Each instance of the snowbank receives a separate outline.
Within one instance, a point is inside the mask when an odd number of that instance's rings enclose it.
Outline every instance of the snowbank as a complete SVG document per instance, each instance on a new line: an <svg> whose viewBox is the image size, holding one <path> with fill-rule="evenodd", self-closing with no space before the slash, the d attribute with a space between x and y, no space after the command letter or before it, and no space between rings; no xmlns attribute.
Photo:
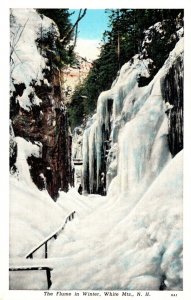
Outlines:
<svg viewBox="0 0 191 300"><path fill-rule="evenodd" d="M10 257L16 257L18 256L25 257L29 251L40 243L45 238L59 228L64 223L67 216L60 208L50 197L46 191L39 191L35 184L32 181L30 175L29 167L27 163L27 157L33 155L37 157L41 154L39 143L33 144L20 137L15 138L18 148L18 152L16 164L17 170L15 174L10 176Z"/></svg>
<svg viewBox="0 0 191 300"><path fill-rule="evenodd" d="M105 215L103 211L103 205L94 212L83 217L77 222L73 222L72 226L68 226L66 231L60 239L54 243L53 257L57 256L61 258L59 265L55 263L55 270L53 273L53 284L52 289L96 289L155 290L159 290L164 283L165 289L174 290L182 290L182 153L180 153L167 165L151 186L147 192L131 212L124 215L120 214L119 203L115 203L112 210L105 206ZM76 211L80 213L78 206L80 206L80 199L84 197L79 195L79 205L76 204ZM123 212L128 205L124 198ZM112 222L112 226L107 226L108 221Z"/></svg>

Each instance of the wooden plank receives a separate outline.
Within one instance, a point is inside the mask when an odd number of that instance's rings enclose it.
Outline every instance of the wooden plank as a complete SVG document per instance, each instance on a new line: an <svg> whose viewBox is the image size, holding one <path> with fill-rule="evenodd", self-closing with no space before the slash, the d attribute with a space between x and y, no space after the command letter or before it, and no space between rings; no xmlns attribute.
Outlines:
<svg viewBox="0 0 191 300"><path fill-rule="evenodd" d="M22 266L18 267L14 266L13 268L13 266L9 268L9 271L20 271L18 272L23 271L46 271L46 273L48 289L50 289L51 285L52 285L51 276L51 271L54 269L46 266Z"/></svg>
<svg viewBox="0 0 191 300"><path fill-rule="evenodd" d="M29 271L38 270L47 270L51 271L54 269L46 266L34 266L36 267L30 266L17 266L19 267L15 266L11 266L10 268L9 266L9 271L26 271L31 270Z"/></svg>
<svg viewBox="0 0 191 300"><path fill-rule="evenodd" d="M46 267L53 268L54 270L54 265L57 265L58 261L61 263L63 263L67 260L64 258L56 257L58 258L52 257L54 258L50 258L44 259L46 258L41 258L27 259L23 257L17 257L13 258L10 258L9 261L9 267L29 267L27 266L34 267Z"/></svg>
<svg viewBox="0 0 191 300"><path fill-rule="evenodd" d="M35 259L17 258L13 258L9 260L9 267L12 268L29 268L27 267L33 268L37 268L41 267L48 268L52 268L53 259L44 259L46 258L40 259Z"/></svg>

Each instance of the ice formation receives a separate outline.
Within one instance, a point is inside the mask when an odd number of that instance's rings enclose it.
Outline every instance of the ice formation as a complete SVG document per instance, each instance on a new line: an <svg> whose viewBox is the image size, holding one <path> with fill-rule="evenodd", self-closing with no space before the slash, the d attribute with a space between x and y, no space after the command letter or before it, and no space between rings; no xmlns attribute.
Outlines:
<svg viewBox="0 0 191 300"><path fill-rule="evenodd" d="M99 96L96 114L92 120L93 124L85 130L83 144L83 150L84 162L83 166L84 190L91 192L99 192L101 173L107 171L107 182L111 182L111 174L115 175L118 174L117 180L121 177L118 192L131 191L132 188L137 189L136 185L148 186L151 182L158 174L171 157L169 152L167 143L168 127L168 120L165 112L167 109L162 93L162 83L167 73L178 57L182 57L183 49L183 38L177 44L176 48L171 53L164 65L151 82L146 87L139 87L137 80L139 76L149 77L149 64L152 62L148 59L140 59L137 55L122 67L119 76L110 90L104 92ZM120 153L116 152L116 142L120 147ZM115 154L111 160L111 154L114 150ZM117 159L118 163L113 162ZM118 164L118 173L116 169Z"/></svg>
<svg viewBox="0 0 191 300"><path fill-rule="evenodd" d="M53 283L52 289L99 289L152 290L166 289L171 290L182 290L182 151L172 159L168 146L167 136L168 132L167 106L163 100L160 83L169 69L183 53L183 38L177 44L162 68L148 86L139 88L136 81L136 71L129 62L122 69L118 79L113 86L111 90L103 93L99 96L97 113L85 131L83 144L84 156L84 172L92 179L95 165L99 171L100 155L102 124L107 129L109 125L109 120L112 120L112 135L118 125L118 132L113 139L113 143L107 158L111 160L109 172L114 172L116 176L111 181L106 198L93 196L91 204L85 200L87 197L77 195L72 189L69 194L60 194L59 203L65 210L68 206L76 210L76 217L72 223L55 243L52 249L52 257L62 257L59 266L54 264ZM109 115L108 108L108 98L113 100L113 113ZM94 181L90 185L90 192L93 184L98 184ZM56 251L63 248L63 254ZM97 161L94 166L92 160L95 161L95 156ZM129 76L125 77L127 71ZM123 95L122 99L118 95Z"/></svg>

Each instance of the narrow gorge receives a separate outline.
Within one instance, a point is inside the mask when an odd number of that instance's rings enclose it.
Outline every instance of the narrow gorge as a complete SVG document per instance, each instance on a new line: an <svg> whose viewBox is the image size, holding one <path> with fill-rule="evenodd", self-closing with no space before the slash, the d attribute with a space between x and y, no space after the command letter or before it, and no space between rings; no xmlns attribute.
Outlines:
<svg viewBox="0 0 191 300"><path fill-rule="evenodd" d="M107 82L96 100L87 96L90 92L91 82L95 83L95 96L102 86L101 80L108 75L109 62L103 70L101 58L106 59L112 53L113 45L105 55L109 43L106 39L99 58L90 64L86 59L81 59L89 71L73 90L73 94L68 99L65 92L66 82L62 85L64 71L71 64L75 74L77 65L72 52L75 48L75 40L69 40L68 35L71 29L66 21L64 36L56 21L51 19L47 10L24 9L10 9L11 50L10 69L10 260L10 279L9 286L11 290L47 290L46 278L38 270L46 265L51 271L51 283L48 279L48 288L55 290L172 290L181 291L183 287L183 243L182 228L183 216L182 212L183 192L182 188L183 132L183 105L184 45L183 12L173 10L172 14L166 10L153 11L154 23L140 32L137 28L137 45L127 43L125 34L117 37L114 51L119 69L110 77L111 85ZM145 18L145 27L151 22L149 15L151 10L134 10L136 15L131 16L132 10L113 11L112 30L122 24L119 20L127 23L127 31L133 19L143 13ZM40 265L33 273L24 277L22 271L14 271L19 262L20 267ZM64 14L67 21L70 15L67 10L60 9L57 16ZM169 17L160 21L156 20L158 12ZM89 13L80 11L77 18ZM120 39L125 45L123 50L119 43ZM34 275L39 279L33 281Z"/></svg>

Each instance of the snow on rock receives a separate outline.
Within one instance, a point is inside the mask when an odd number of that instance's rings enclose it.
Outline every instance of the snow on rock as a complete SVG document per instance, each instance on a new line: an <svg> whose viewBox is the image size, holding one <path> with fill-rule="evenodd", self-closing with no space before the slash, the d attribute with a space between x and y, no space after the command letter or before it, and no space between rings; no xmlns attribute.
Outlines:
<svg viewBox="0 0 191 300"><path fill-rule="evenodd" d="M59 206L54 202L52 200L46 191L39 191L38 189L32 181L30 176L29 167L27 163L27 158L31 156L37 156L41 155L41 146L38 142L33 144L20 137L16 137L15 140L17 144L18 153L16 163L17 172L10 176L10 257L19 257L17 256L25 257L30 250L41 242L45 238L63 224L67 215L63 213Z"/></svg>
<svg viewBox="0 0 191 300"><path fill-rule="evenodd" d="M56 63L53 63L54 59L58 54L59 31L56 25L52 20L37 12L35 9L10 9L10 38L11 45L10 49L11 65L10 80L11 86L10 109L10 117L12 121L12 125L15 136L24 138L29 141L37 141L41 143L43 155L37 158L34 155L27 158L30 166L30 174L37 187L41 190L46 188L53 199L56 200L59 189L67 191L69 186L73 184L73 174L71 168L71 139L67 115L61 88L60 71ZM11 167L14 171L15 154L10 162ZM16 153L16 147L13 152Z"/></svg>
<svg viewBox="0 0 191 300"><path fill-rule="evenodd" d="M27 158L31 156L38 157L42 156L41 155L42 147L41 143L37 142L36 141L33 145L29 140L29 142L24 139L20 137L16 137L15 140L17 144L18 152L17 158L15 166L16 166L18 177L19 175L19 181L21 181L33 187L35 186L31 179L29 168L27 161Z"/></svg>
<svg viewBox="0 0 191 300"><path fill-rule="evenodd" d="M22 96L17 96L17 100L20 106L25 110L30 111L31 105L40 105L42 100L37 97L31 84L34 80L39 86L44 79L44 76L42 71L47 68L46 63L47 62L46 58L41 55L37 47L36 41L43 29L43 34L51 30L54 34L55 38L58 37L59 33L57 28L52 20L46 17L41 18L39 14L33 9L15 9L11 11L11 82L15 84L25 84L25 88L24 92ZM12 84L12 92L15 90Z"/></svg>
<svg viewBox="0 0 191 300"><path fill-rule="evenodd" d="M167 28L169 25L169 20L163 20L163 22L158 22L151 26L146 30L144 32L144 38L142 44L142 53L141 57L144 58L148 56L148 48L153 46L153 39L155 39L157 35L159 40L160 38L162 41L165 37L166 38L168 32ZM169 39L169 43L173 41L172 40L176 41L178 37L178 39L182 38L184 35L184 30L181 18L179 15L176 21L176 32L171 34L168 38Z"/></svg>
<svg viewBox="0 0 191 300"><path fill-rule="evenodd" d="M17 153L17 144L15 140L15 135L13 129L11 120L10 119L9 126L10 135L9 140L9 149L10 165L10 172L14 172L14 165L16 161Z"/></svg>

